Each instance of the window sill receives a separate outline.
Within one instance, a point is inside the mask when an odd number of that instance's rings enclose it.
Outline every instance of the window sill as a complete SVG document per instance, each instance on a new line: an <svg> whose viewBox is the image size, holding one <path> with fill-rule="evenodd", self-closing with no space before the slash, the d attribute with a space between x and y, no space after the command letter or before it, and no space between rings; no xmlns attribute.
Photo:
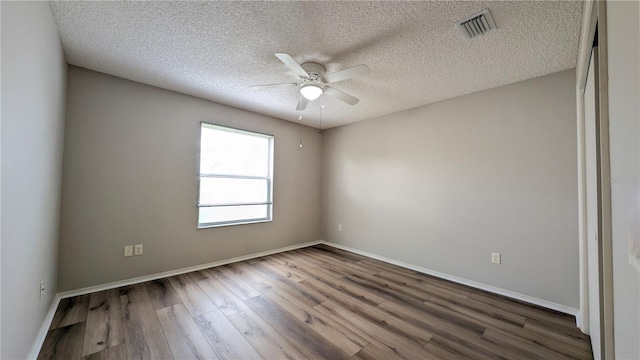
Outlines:
<svg viewBox="0 0 640 360"><path fill-rule="evenodd" d="M252 224L263 223L271 222L274 220L270 219L265 219L267 220L260 220L244 221L240 222L220 223L202 224L198 224L197 230L203 229L214 228L231 226L242 225Z"/></svg>

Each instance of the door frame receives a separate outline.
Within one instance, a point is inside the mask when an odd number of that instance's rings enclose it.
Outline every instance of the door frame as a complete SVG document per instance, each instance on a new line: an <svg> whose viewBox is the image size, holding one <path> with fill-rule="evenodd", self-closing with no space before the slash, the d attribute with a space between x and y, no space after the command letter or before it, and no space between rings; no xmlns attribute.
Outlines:
<svg viewBox="0 0 640 360"><path fill-rule="evenodd" d="M613 273L611 207L609 140L608 76L606 18L606 1L586 0L583 4L583 17L576 70L577 141L578 161L578 205L580 280L580 310L576 323L583 332L589 333L589 315L587 246L586 189L584 112L584 94L592 47L596 42L599 50L595 52L598 76L596 89L598 97L597 112L598 121L597 136L599 156L596 160L600 170L598 174L598 229L600 240L600 256L599 260L600 276L600 310L601 359L614 359L613 320Z"/></svg>

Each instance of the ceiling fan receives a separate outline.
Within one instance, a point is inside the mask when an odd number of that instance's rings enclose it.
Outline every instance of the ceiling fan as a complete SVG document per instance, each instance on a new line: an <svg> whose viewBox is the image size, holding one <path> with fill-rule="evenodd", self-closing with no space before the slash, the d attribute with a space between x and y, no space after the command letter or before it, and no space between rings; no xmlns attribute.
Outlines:
<svg viewBox="0 0 640 360"><path fill-rule="evenodd" d="M306 108L308 101L314 100L324 93L351 105L357 104L359 99L346 93L331 87L327 86L327 84L341 81L360 76L368 75L370 71L366 65L360 65L328 74L325 74L325 68L320 64L311 62L307 62L299 65L290 55L283 53L276 53L275 56L291 69L294 73L300 77L300 83L290 83L259 85L249 87L255 89L277 87L298 86L301 96L296 108L297 111L301 111Z"/></svg>

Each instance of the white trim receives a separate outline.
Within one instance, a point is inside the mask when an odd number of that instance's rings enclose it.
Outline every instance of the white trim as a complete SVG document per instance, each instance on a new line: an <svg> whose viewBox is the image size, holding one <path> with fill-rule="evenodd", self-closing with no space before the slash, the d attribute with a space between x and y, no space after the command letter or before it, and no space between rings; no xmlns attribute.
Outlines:
<svg viewBox="0 0 640 360"><path fill-rule="evenodd" d="M89 287L58 293L61 299L76 296L92 293L140 283L182 274L237 262L256 258L269 255L292 250L315 245L320 244L322 241L313 241L311 242L303 243L266 251L241 256L193 266L144 276L127 279Z"/></svg>
<svg viewBox="0 0 640 360"><path fill-rule="evenodd" d="M28 359L37 359L42 346L44 342L50 326L53 319L61 298L59 294L56 294L53 299L51 305L43 323L39 330L33 346L28 356Z"/></svg>
<svg viewBox="0 0 640 360"><path fill-rule="evenodd" d="M583 3L583 12L581 30L579 45L576 64L576 88L584 90L586 83L587 74L590 60L592 44L593 42L597 20L597 12L596 10L597 2L593 0L585 0Z"/></svg>
<svg viewBox="0 0 640 360"><path fill-rule="evenodd" d="M400 261L348 247L343 245L330 242L322 241L322 243L336 248L348 251L385 262L440 278L468 286L512 298L560 312L575 316L579 315L579 310L571 307L511 291L458 277L446 274L433 270L414 265Z"/></svg>
<svg viewBox="0 0 640 360"><path fill-rule="evenodd" d="M576 317L576 322L580 330L585 334L589 334L589 295L586 229L587 224L586 215L586 186L585 159L584 108L584 93L597 21L597 1L589 0L584 0L583 7L582 24L576 66L576 119L577 129L578 201L578 237L580 300L580 309Z"/></svg>

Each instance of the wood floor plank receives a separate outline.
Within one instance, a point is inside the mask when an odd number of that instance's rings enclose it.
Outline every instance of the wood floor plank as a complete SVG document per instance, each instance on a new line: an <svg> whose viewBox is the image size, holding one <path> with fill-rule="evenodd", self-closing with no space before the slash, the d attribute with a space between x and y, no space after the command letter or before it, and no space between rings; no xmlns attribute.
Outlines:
<svg viewBox="0 0 640 360"><path fill-rule="evenodd" d="M469 310L465 308L458 309L456 306L442 306L428 301L424 303L427 310L436 314L445 319L451 319L456 322L463 323L470 323L470 326L479 326L483 327L497 329L516 334L524 339L529 340L535 339L530 332L516 325L500 321L482 314L476 314L470 313L471 317L467 315ZM500 355L508 359L529 359L532 355L527 353L525 349L512 349L508 346L498 345L498 350L493 350L494 354ZM574 350L568 348L568 347L556 342L560 357L565 352ZM539 341L547 347L552 346L555 344L547 338L540 338ZM485 344L480 347L489 349ZM455 310L461 310L460 312Z"/></svg>
<svg viewBox="0 0 640 360"><path fill-rule="evenodd" d="M228 317L234 325L253 346L265 359L288 359L292 360L305 359L305 355L299 351L285 338L252 310L250 309Z"/></svg>
<svg viewBox="0 0 640 360"><path fill-rule="evenodd" d="M103 291L90 294L88 314L86 324L86 330L83 344L82 357L125 343L124 325L121 308L119 291L115 289Z"/></svg>
<svg viewBox="0 0 640 360"><path fill-rule="evenodd" d="M366 287L375 286L381 289L390 290L396 294L400 294L407 298L411 298L417 301L425 301L433 296L436 296L435 292L428 291L424 289L420 289L406 286L384 278L372 275L361 275L357 276L349 275L345 279Z"/></svg>
<svg viewBox="0 0 640 360"><path fill-rule="evenodd" d="M303 273L294 268L282 265L282 264L276 261L271 260L267 258L252 259L248 262L258 271L264 276L272 280L286 279L294 282L298 282L306 279L308 277Z"/></svg>
<svg viewBox="0 0 640 360"><path fill-rule="evenodd" d="M457 323L444 320L432 315L428 312L389 301L386 301L378 305L379 308L396 317L420 327L440 338L442 343L450 341L472 351L477 354L495 358L510 359L509 353L503 353L499 347L483 339L482 336L486 329L461 326ZM428 342L433 342L433 339Z"/></svg>
<svg viewBox="0 0 640 360"><path fill-rule="evenodd" d="M500 330L489 328L482 337L502 346L509 347L511 351L518 352L530 359L550 360L551 359L570 359L570 357L550 350L542 346L531 341L528 341Z"/></svg>
<svg viewBox="0 0 640 360"><path fill-rule="evenodd" d="M126 346L124 343L114 347L108 348L101 351L84 357L84 360L127 360L127 353Z"/></svg>
<svg viewBox="0 0 640 360"><path fill-rule="evenodd" d="M453 291L458 291L462 293L468 293L473 292L473 289L461 284L456 283L430 275L384 262L376 259L367 259L360 262L377 268L381 270L412 278L417 281L422 281L430 284L436 286Z"/></svg>
<svg viewBox="0 0 640 360"><path fill-rule="evenodd" d="M81 357L83 342L83 338L85 330L85 322L81 322L54 329L49 331L38 356L38 360L51 359L59 360L74 359L78 359Z"/></svg>
<svg viewBox="0 0 640 360"><path fill-rule="evenodd" d="M500 358L501 359L509 359L509 358L497 356L494 354L490 354L477 351L477 349L467 347L457 342L442 338L436 335L424 346L424 349L443 359L463 359L484 360Z"/></svg>
<svg viewBox="0 0 640 360"><path fill-rule="evenodd" d="M168 279L173 288L191 315L192 316L197 316L217 309L216 305L211 300L197 284L191 274L184 274L180 275L174 276Z"/></svg>
<svg viewBox="0 0 640 360"><path fill-rule="evenodd" d="M212 276L207 272L203 271L198 272L202 277L201 279L196 281L197 284L213 302L217 307L224 314L228 316L249 309L249 307L221 282L216 278Z"/></svg>
<svg viewBox="0 0 640 360"><path fill-rule="evenodd" d="M482 336L487 328L475 325L469 326L467 322L461 322L454 317L448 316L441 316L441 313L435 313L430 309L426 307L422 308L395 303L391 301L386 301L378 305L378 308L387 312L392 315L422 328L438 337L439 347L435 345L425 347L426 351L430 348L434 349L433 353L437 354L446 351L461 352L470 351L477 355L477 357L483 357L505 359L527 359L504 348L482 338ZM433 341L432 338L427 345Z"/></svg>
<svg viewBox="0 0 640 360"><path fill-rule="evenodd" d="M254 287L264 284L274 288L277 288L304 303L310 306L314 306L318 304L327 300L327 297L322 294L314 289L309 288L297 285L300 283L293 282L283 279L279 281L267 281L263 283L255 284L254 283Z"/></svg>
<svg viewBox="0 0 640 360"><path fill-rule="evenodd" d="M211 276L215 277L240 299L244 301L253 297L260 295L251 285L246 282L239 276L235 274L230 270L223 267L216 267L207 269Z"/></svg>
<svg viewBox="0 0 640 360"><path fill-rule="evenodd" d="M317 259L307 253L299 250L295 250L285 253L280 254L285 257L289 260L293 262L300 268L307 266L313 266L316 268L321 269L324 275L334 278L339 279L343 278L346 274L340 270L336 268L328 266L326 262L320 259Z"/></svg>
<svg viewBox="0 0 640 360"><path fill-rule="evenodd" d="M231 322L226 318L220 310L215 310L195 317L194 320L204 335L209 344L213 349L219 359L262 359L260 355Z"/></svg>
<svg viewBox="0 0 640 360"><path fill-rule="evenodd" d="M420 303L433 297L429 294L423 293L415 293L408 289L403 289L399 286L386 282L382 279L370 279L366 277L370 276L365 274L356 276L350 275L345 276L342 280L347 283L362 290L373 294L384 299L388 299L397 301L410 303L415 302Z"/></svg>
<svg viewBox="0 0 640 360"><path fill-rule="evenodd" d="M84 295L80 296L61 299L49 329L52 330L58 328L63 327L77 323L86 321L88 312L90 295Z"/></svg>
<svg viewBox="0 0 640 360"><path fill-rule="evenodd" d="M361 266L357 263L343 259L337 258L318 250L319 249L311 248L309 249L305 249L309 255L316 258L325 261L326 266L336 268L345 273L351 275L372 275L378 272L376 269L372 270L368 267L364 266Z"/></svg>
<svg viewBox="0 0 640 360"><path fill-rule="evenodd" d="M437 357L429 353L422 348L424 343L411 338L406 337L404 333L399 332L395 329L386 327L386 323L381 324L377 321L370 320L366 315L358 314L346 309L330 300L326 302L316 306L315 309L336 321L340 321L344 324L358 329L367 334L371 342L392 352L399 357L407 359L431 359Z"/></svg>
<svg viewBox="0 0 640 360"><path fill-rule="evenodd" d="M160 279L154 280L144 283L146 289L156 310L175 305L182 304L182 301L170 283L168 279L164 278L165 279Z"/></svg>
<svg viewBox="0 0 640 360"><path fill-rule="evenodd" d="M216 355L201 331L183 304L179 304L156 310L159 320L171 351L173 355L176 359L219 359Z"/></svg>
<svg viewBox="0 0 640 360"><path fill-rule="evenodd" d="M307 358L312 359L350 359L349 355L336 347L313 330L271 301L262 295L251 299L247 300L247 305L257 314L281 334L290 341L293 346Z"/></svg>
<svg viewBox="0 0 640 360"><path fill-rule="evenodd" d="M119 294L120 296L125 295L127 295L131 293L140 292L145 292L147 291L144 283L137 283L139 284L134 284L118 288Z"/></svg>
<svg viewBox="0 0 640 360"><path fill-rule="evenodd" d="M429 294L442 297L455 296L467 298L472 294L469 291L465 292L441 287L407 276L384 270L386 271L379 271L375 276L386 280L391 281L400 286L406 287Z"/></svg>
<svg viewBox="0 0 640 360"><path fill-rule="evenodd" d="M357 360L381 360L398 359L402 359L398 354L391 351L387 348L378 346L372 343L369 344L359 352L352 357L352 359Z"/></svg>
<svg viewBox="0 0 640 360"><path fill-rule="evenodd" d="M591 352L591 348L590 341L582 337L578 337L574 336L575 331L566 331L566 327L559 327L545 326L538 321L527 319L524 328L527 330L538 333L543 336L553 338L566 344L572 346Z"/></svg>
<svg viewBox="0 0 640 360"><path fill-rule="evenodd" d="M238 262L227 265L230 270L235 274L241 278L247 283L251 285L267 280L264 276L260 275L258 271L257 271L250 265L246 262Z"/></svg>
<svg viewBox="0 0 640 360"><path fill-rule="evenodd" d="M339 307L359 316L367 321L368 324L374 324L384 329L389 332L402 337L407 340L412 341L422 346L426 344L434 335L422 328L401 320L377 308L346 298L339 303L334 301L328 301L324 303L327 306Z"/></svg>
<svg viewBox="0 0 640 360"><path fill-rule="evenodd" d="M172 355L162 331L161 326L150 298L146 291L136 291L120 297L122 313L125 326L125 337L127 349L127 355L129 360L146 359L173 359Z"/></svg>
<svg viewBox="0 0 640 360"><path fill-rule="evenodd" d="M265 286L258 289L263 295L271 300L298 320L304 323L338 348L342 350L350 356L354 355L370 342L369 341L346 328L341 324L330 319L325 316L312 307L301 301L297 298L280 289Z"/></svg>
<svg viewBox="0 0 640 360"><path fill-rule="evenodd" d="M298 270L296 266L292 266L286 265L280 262L275 260L272 256L267 256L266 258L267 262L262 263L269 266L273 269L277 270L280 274L282 278L288 279L292 281L297 282L307 279L308 275Z"/></svg>
<svg viewBox="0 0 640 360"><path fill-rule="evenodd" d="M312 268L316 270L320 270L324 272L324 276L335 277L340 278L344 276L344 273L333 271L327 271L324 267L325 263L320 261L315 260L296 251L290 251L271 255L268 257L270 259L292 269L302 271L303 275L308 278L310 274L303 268Z"/></svg>
<svg viewBox="0 0 640 360"><path fill-rule="evenodd" d="M323 294L328 299L336 300L346 295L354 299L370 305L376 305L384 301L384 299L376 295L336 279L325 278L327 279L308 279L300 283L302 285L315 290Z"/></svg>
<svg viewBox="0 0 640 360"><path fill-rule="evenodd" d="M489 305L492 307L513 313L525 318L535 319L553 323L561 326L565 326L571 329L575 329L575 319L568 315L541 309L533 305L518 303L513 300L480 294L475 293L470 295L470 299L481 303Z"/></svg>
<svg viewBox="0 0 640 360"><path fill-rule="evenodd" d="M488 317L495 319L502 323L509 323L523 327L526 320L524 317L495 307L487 306L472 299L448 298L443 298L434 296L427 301L449 307L454 308L458 311L473 317L484 319Z"/></svg>
<svg viewBox="0 0 640 360"><path fill-rule="evenodd" d="M308 257L298 254L294 251L290 252L278 254L280 256L274 259L286 266L293 266L304 273L311 278L325 278L329 279L333 278L338 279L344 278L345 274L337 270L326 267L324 263L315 261Z"/></svg>

